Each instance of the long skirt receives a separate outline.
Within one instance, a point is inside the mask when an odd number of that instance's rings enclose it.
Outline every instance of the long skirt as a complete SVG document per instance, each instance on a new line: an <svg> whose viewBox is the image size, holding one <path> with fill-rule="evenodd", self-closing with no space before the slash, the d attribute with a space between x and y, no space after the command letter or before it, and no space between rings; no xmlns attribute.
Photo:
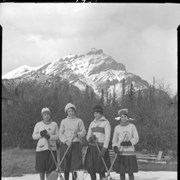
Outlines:
<svg viewBox="0 0 180 180"><path fill-rule="evenodd" d="M118 156L113 166L113 170L117 173L131 173L138 172L137 160L135 155L118 155Z"/></svg>
<svg viewBox="0 0 180 180"><path fill-rule="evenodd" d="M105 173L106 171L105 165L104 165L102 160L100 156L99 157L99 153L97 147L93 145L88 145L87 153L86 154L84 164L84 169L88 171L90 173L97 173L102 174L100 173ZM104 158L106 164L108 169L109 169L110 165L110 160L109 151L107 150L103 158ZM101 145L100 150L102 147Z"/></svg>
<svg viewBox="0 0 180 180"><path fill-rule="evenodd" d="M35 168L37 172L42 173L47 172L45 173L50 173L55 170L56 170L56 165L53 159L51 152L49 150L45 150L45 151L36 152L36 159ZM57 155L56 151L52 151L56 160L57 163Z"/></svg>
<svg viewBox="0 0 180 180"><path fill-rule="evenodd" d="M71 172L75 170L82 169L82 148L79 142L73 142L66 155L60 167L64 172ZM68 146L67 145L63 143L62 145L61 143L60 152L60 162Z"/></svg>

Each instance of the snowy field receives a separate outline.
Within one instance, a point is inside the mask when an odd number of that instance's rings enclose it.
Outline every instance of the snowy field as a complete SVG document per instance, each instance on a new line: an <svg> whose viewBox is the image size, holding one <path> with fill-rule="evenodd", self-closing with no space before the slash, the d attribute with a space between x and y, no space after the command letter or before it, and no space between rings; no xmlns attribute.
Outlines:
<svg viewBox="0 0 180 180"><path fill-rule="evenodd" d="M177 172L163 171L151 171L147 172L143 171L139 171L138 173L134 173L135 179L136 180L177 180ZM40 179L38 174L29 174L19 177L2 177L1 180L34 180L38 180ZM77 180L90 180L90 178L89 174L83 174L82 172L78 172L78 176ZM113 172L112 171L111 175L113 179L120 180L119 175ZM126 180L129 180L128 175L126 175ZM97 174L97 180L99 179L99 176ZM71 176L70 174L70 178L71 180ZM57 179L59 180L59 178Z"/></svg>

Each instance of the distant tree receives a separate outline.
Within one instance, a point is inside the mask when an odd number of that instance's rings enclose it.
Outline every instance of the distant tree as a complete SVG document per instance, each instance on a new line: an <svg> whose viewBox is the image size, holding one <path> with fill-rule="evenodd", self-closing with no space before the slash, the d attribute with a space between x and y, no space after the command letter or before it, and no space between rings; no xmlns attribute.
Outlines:
<svg viewBox="0 0 180 180"><path fill-rule="evenodd" d="M115 86L114 84L113 93L111 97L111 101L110 99L111 103L111 106L114 108L118 102L117 103L116 96L115 88L116 90Z"/></svg>
<svg viewBox="0 0 180 180"><path fill-rule="evenodd" d="M138 90L136 101L136 103L134 107L135 116L137 116L134 118L137 118L139 123L142 123L144 120L144 101L143 96L141 90Z"/></svg>
<svg viewBox="0 0 180 180"><path fill-rule="evenodd" d="M101 95L100 102L103 106L104 104L104 89L102 87L101 91Z"/></svg>
<svg viewBox="0 0 180 180"><path fill-rule="evenodd" d="M71 85L66 81L49 82L46 82L46 86L43 86L35 81L30 82L22 82L11 89L12 92L19 91L19 101L17 105L10 106L10 105L2 109L2 147L5 148L14 147L18 146L22 148L34 148L36 143L32 138L32 134L34 126L37 122L41 120L41 109L47 105L52 111L52 119L56 121L60 125L61 120L66 117L64 110L65 105L70 101L75 104L78 110L78 115L84 122L87 131L90 123L94 118L92 108L99 103L104 109L104 114L108 119L110 121L113 134L114 127L119 123L114 119L117 115L117 111L121 108L125 107L129 109L131 116L137 120L135 121L139 134L140 140L137 146L139 151L144 148L158 152L158 150L163 150L163 152L170 150L177 152L177 120L178 122L177 111L178 98L177 94L172 98L168 96L168 92L164 91L167 88L162 85L163 89L157 89L150 86L148 89L135 92L133 85L131 85L127 94L124 94L124 105L120 105L115 96L115 87L111 99L109 95L108 101L111 100L112 104L108 103L104 106L104 90L102 89L100 99L90 87L86 87L84 94L77 88Z"/></svg>
<svg viewBox="0 0 180 180"><path fill-rule="evenodd" d="M122 106L125 106L125 79L123 77L122 84Z"/></svg>
<svg viewBox="0 0 180 180"><path fill-rule="evenodd" d="M132 82L129 88L128 92L124 99L125 99L124 103L125 101L124 105L125 103L125 107L128 107L129 111L133 111L134 107L135 103L134 105L135 101L135 93L134 95L135 91L134 88Z"/></svg>

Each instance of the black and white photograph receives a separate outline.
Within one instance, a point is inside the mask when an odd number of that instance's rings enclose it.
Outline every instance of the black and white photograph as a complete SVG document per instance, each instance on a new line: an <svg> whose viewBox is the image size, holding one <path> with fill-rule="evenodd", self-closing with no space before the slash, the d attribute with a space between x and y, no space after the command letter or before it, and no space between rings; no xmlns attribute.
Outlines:
<svg viewBox="0 0 180 180"><path fill-rule="evenodd" d="M7 180L152 180L177 180L178 142L178 35L180 28L180 5L176 3L105 3L79 1L75 3L0 3L0 20L2 43L2 85L2 137L1 180Z"/></svg>

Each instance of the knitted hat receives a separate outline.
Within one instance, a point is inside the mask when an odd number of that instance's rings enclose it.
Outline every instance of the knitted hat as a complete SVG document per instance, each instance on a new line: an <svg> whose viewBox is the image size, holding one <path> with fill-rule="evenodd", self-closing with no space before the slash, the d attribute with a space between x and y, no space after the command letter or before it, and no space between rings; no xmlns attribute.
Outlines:
<svg viewBox="0 0 180 180"><path fill-rule="evenodd" d="M74 106L72 103L68 103L65 107L65 112L70 108L74 108L76 110L75 104Z"/></svg>
<svg viewBox="0 0 180 180"><path fill-rule="evenodd" d="M48 112L51 113L50 109L46 107L41 110L41 116L44 112Z"/></svg>
<svg viewBox="0 0 180 180"><path fill-rule="evenodd" d="M124 115L128 116L128 109L123 108L125 109L120 109L118 112L118 114L119 116Z"/></svg>
<svg viewBox="0 0 180 180"><path fill-rule="evenodd" d="M96 112L103 113L103 109L100 105L96 105L93 109L93 112Z"/></svg>

